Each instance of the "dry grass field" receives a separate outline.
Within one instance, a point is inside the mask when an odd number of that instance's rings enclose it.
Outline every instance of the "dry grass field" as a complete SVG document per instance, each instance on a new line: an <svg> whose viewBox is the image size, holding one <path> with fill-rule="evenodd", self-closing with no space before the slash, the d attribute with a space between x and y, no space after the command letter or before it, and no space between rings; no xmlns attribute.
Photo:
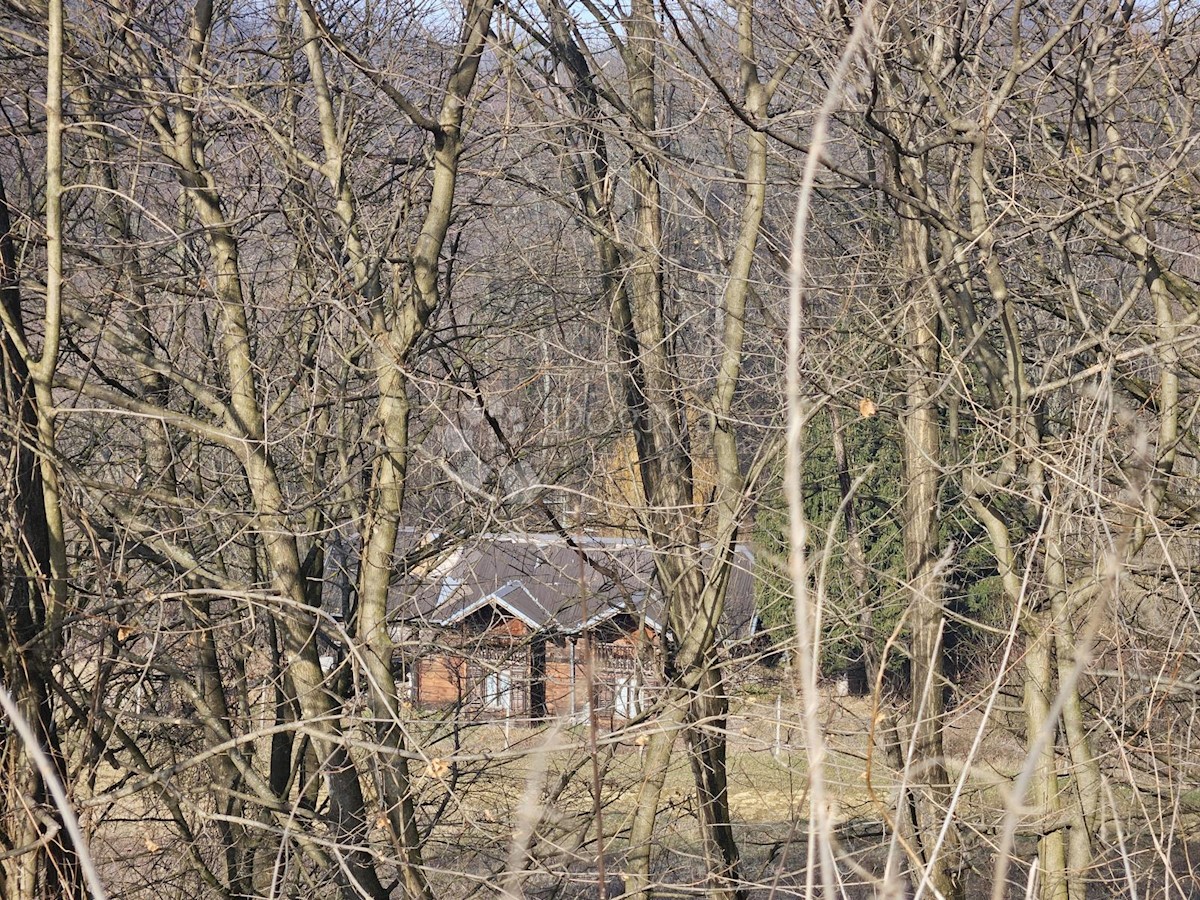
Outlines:
<svg viewBox="0 0 1200 900"><path fill-rule="evenodd" d="M592 766L586 726L481 723L451 733L445 724L416 724L414 733L434 762L418 779L423 809L440 809L443 817L433 844L441 846L446 871L471 859L468 869L481 872L503 857L522 818L522 804L532 804L539 822L538 854L548 891L566 873L577 873L582 897L595 873L594 800L591 789ZM728 726L729 795L747 877L767 894L802 876L808 805L807 755L795 704L744 699L735 702ZM879 751L868 752L873 708L869 699L827 695L821 705L822 728L827 740L826 778L836 803L840 842L870 867L885 856L884 820L894 808L895 774ZM660 877L684 890L702 878L704 863L697 837L691 764L681 737L665 785L661 812ZM602 814L609 871L619 873L624 843L619 836L636 807L644 773L639 729L598 732ZM1000 785L1020 769L1022 748L1012 736L993 726L985 730L972 758L959 809L965 820L993 824L1002 814L1005 795ZM950 721L949 770L957 778L975 742L980 720L978 713L960 709ZM533 895L539 879L535 874L525 888ZM556 793L561 779L570 775L570 786ZM485 889L483 879L463 894Z"/></svg>
<svg viewBox="0 0 1200 900"><path fill-rule="evenodd" d="M412 767L431 881L445 900L494 895L496 874L511 866L511 854L522 828L536 822L522 887L527 897L596 897L597 858L602 854L612 896L620 896L625 837L644 777L643 738L649 726L596 731L597 754L591 755L589 727L579 723L463 722L423 712L408 720L410 742L424 757ZM727 726L729 795L744 871L753 897L785 896L804 879L809 810L807 754L796 704L744 697L735 701ZM836 806L837 842L846 862L845 897L873 897L869 874L882 871L890 834L885 822L894 815L897 775L884 753L870 748L874 708L870 699L829 695L820 705L821 727L827 743L825 777ZM994 717L981 732L980 710L963 706L952 711L947 726L947 766L955 781L964 773L956 814L967 838L963 878L986 894L996 832L1024 757L1021 743ZM130 894L176 881L187 861L162 798L152 788L127 794L128 784L101 768L91 800L84 800L84 817L97 825L93 843L113 886L124 885ZM702 887L707 864L699 841L690 758L682 736L676 747L660 804L655 871L668 896L686 896ZM187 741L177 745L182 767L170 776L170 792L185 799L184 813L203 828L216 824L204 798L205 764L187 765ZM1030 861L1036 854L1036 836L1021 833L1016 841L1009 896L1021 896ZM1185 885L1189 838L1166 850ZM606 838L601 852L597 840L594 776L600 780L600 816ZM1119 884L1119 859L1098 861L1097 881L1111 877L1103 867L1113 867ZM1196 834L1196 822L1180 820L1179 836ZM377 851L385 856L393 851L380 829ZM260 832L268 850L276 839L266 827ZM1119 803L1134 803L1129 792L1116 791ZM1137 851L1148 856L1157 851L1149 844Z"/></svg>

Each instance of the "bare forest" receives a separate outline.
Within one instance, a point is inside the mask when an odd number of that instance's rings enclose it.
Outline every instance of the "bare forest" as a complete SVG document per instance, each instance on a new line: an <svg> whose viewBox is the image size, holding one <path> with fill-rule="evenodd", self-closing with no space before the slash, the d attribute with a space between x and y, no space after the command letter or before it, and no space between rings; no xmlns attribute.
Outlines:
<svg viewBox="0 0 1200 900"><path fill-rule="evenodd" d="M1200 6L1186 0L163 0L0 0L0 896L14 900L655 898L1200 898Z"/></svg>

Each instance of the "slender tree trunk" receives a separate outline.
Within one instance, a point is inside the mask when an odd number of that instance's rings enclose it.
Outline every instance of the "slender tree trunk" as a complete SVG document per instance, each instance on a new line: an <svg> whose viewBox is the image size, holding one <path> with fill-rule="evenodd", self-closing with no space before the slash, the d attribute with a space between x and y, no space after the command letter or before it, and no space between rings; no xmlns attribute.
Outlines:
<svg viewBox="0 0 1200 900"><path fill-rule="evenodd" d="M858 525L857 500L852 494L853 484L840 414L831 406L830 415L832 445L846 532L846 562L858 606L858 634L859 656L854 662L855 671L851 680L859 686L875 686L879 672L879 657L875 647L874 614L874 601L867 564Z"/></svg>
<svg viewBox="0 0 1200 900"><path fill-rule="evenodd" d="M0 292L4 329L0 346L0 410L4 423L0 444L7 474L3 490L5 516L4 545L13 549L0 563L0 584L4 605L3 627L0 631L0 676L65 783L66 769L56 729L53 699L50 688L53 672L48 595L53 576L43 460L53 449L45 444L38 424L44 420L28 368L15 248L6 192L0 179ZM76 855L65 828L60 827L47 841L40 841L41 823L27 803L39 806L48 802L48 792L27 748L12 729L6 729L0 739L0 775L3 779L3 810L0 814L0 833L5 834L5 851L24 850L6 857L0 865L0 893L15 900L81 896L83 889Z"/></svg>
<svg viewBox="0 0 1200 900"><path fill-rule="evenodd" d="M1069 900L1086 900L1088 875L1093 862L1093 845L1099 826L1102 788L1101 771L1088 733L1077 679L1072 679L1069 684L1060 684L1060 690L1068 690L1063 705L1063 734L1071 763L1074 813L1067 837L1066 856L1066 875ZM1077 651L1074 621L1076 611L1072 608L1063 550L1062 513L1056 508L1050 515L1046 530L1046 576L1050 594L1050 613L1053 619L1054 663L1059 673L1069 673L1074 669Z"/></svg>
<svg viewBox="0 0 1200 900"><path fill-rule="evenodd" d="M378 740L392 755L381 771L379 786L387 821L400 850L402 882L407 898L422 900L431 896L422 861L404 733L392 665L394 643L387 625L387 608L408 469L410 404L406 379L402 370L440 301L441 253L453 215L459 160L463 145L463 117L489 31L495 0L473 0L466 10L458 48L437 122L428 125L434 131L433 178L426 212L411 262L410 281L390 324L376 269L383 261L368 258L358 224L354 200L343 166L341 142L337 133L332 100L321 51L321 30L317 12L307 0L301 0L304 34L322 134L326 172L334 191L356 289L371 315L372 349L380 395L375 414L383 437L383 451L376 462L372 478L358 582L358 636L362 639L369 684L369 701Z"/></svg>
<svg viewBox="0 0 1200 900"><path fill-rule="evenodd" d="M1053 696L1055 675L1054 640L1047 609L1026 617L1026 634L1024 704L1027 748L1036 753L1036 768L1032 781L1031 799L1036 810L1049 821L1057 821L1061 803L1056 755L1057 722L1049 716ZM1039 877L1039 897L1043 900L1068 900L1066 847L1062 828L1056 829L1042 836L1038 843Z"/></svg>
<svg viewBox="0 0 1200 900"><path fill-rule="evenodd" d="M930 872L932 886L947 898L962 896L949 860L951 847L945 845L931 858L948 806L950 786L944 759L943 736L945 684L943 662L945 616L939 528L941 436L939 412L934 395L940 359L939 314L937 302L924 277L924 261L928 251L928 234L912 210L902 210L901 236L903 264L911 285L904 314L905 351L909 372L903 416L903 469L905 481L903 531L906 572L910 597L909 623L912 636L912 764L909 775L915 796L918 850L922 865Z"/></svg>
<svg viewBox="0 0 1200 900"><path fill-rule="evenodd" d="M57 467L52 387L58 361L63 289L63 92L64 14L62 0L49 0L47 11L46 148L45 155L46 293L40 354L34 357L24 331L15 244L7 196L0 180L0 312L3 318L3 393L0 404L11 432L4 442L12 462L5 500L12 515L14 559L0 562L0 590L4 591L5 615L0 640L0 673L62 782L66 785L66 764L57 732L51 689L67 601L67 555ZM37 896L75 898L84 892L76 851L60 821L57 833L41 841L38 819L26 804L42 805L48 801L47 787L13 729L7 729L0 743L9 794L6 809L15 820L11 824L14 848L26 850L4 860L0 875L6 895L23 900Z"/></svg>
<svg viewBox="0 0 1200 900"><path fill-rule="evenodd" d="M729 702L719 661L714 658L705 670L700 684L693 698L689 717L691 721L687 734L698 801L698 810L709 868L711 888L710 895L717 897L744 897L744 891L740 886L740 853L734 837L729 804L726 759Z"/></svg>
<svg viewBox="0 0 1200 900"><path fill-rule="evenodd" d="M663 789L669 768L674 746L689 711L690 703L687 693L674 687L664 702L664 709L655 719L656 730L648 744L643 759L643 775L630 828L625 877L626 896L635 900L648 900L652 895L651 871L654 853L655 827Z"/></svg>

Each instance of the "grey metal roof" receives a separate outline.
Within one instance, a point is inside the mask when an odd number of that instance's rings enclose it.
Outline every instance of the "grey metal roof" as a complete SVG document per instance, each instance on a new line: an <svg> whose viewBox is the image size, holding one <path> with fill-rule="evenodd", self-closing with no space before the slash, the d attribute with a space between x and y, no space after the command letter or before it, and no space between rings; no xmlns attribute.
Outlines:
<svg viewBox="0 0 1200 900"><path fill-rule="evenodd" d="M469 544L451 550L423 572L401 579L393 593L393 617L414 624L424 623L442 627L454 625L489 604L524 621L531 629L574 634L622 613L644 618L649 626L661 631L664 618L662 598L656 579L653 552L646 542L625 538L573 536L574 548L563 538L555 535L485 534ZM739 547L730 577L721 631L724 640L737 640L751 636L756 626L753 581L753 556L747 548Z"/></svg>

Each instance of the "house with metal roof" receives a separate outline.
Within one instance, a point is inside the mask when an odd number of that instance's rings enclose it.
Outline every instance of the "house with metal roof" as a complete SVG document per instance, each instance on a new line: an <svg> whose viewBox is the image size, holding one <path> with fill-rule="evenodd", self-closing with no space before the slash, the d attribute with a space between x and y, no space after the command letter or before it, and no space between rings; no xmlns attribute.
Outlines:
<svg viewBox="0 0 1200 900"><path fill-rule="evenodd" d="M558 716L578 719L594 712L607 722L636 718L652 699L662 682L659 649L665 633L665 611L650 545L636 539L582 535L492 534L448 550L399 580L391 617L401 668L413 703L421 708L453 708L478 715L539 719ZM728 644L749 640L757 628L750 551L738 548L719 636Z"/></svg>

